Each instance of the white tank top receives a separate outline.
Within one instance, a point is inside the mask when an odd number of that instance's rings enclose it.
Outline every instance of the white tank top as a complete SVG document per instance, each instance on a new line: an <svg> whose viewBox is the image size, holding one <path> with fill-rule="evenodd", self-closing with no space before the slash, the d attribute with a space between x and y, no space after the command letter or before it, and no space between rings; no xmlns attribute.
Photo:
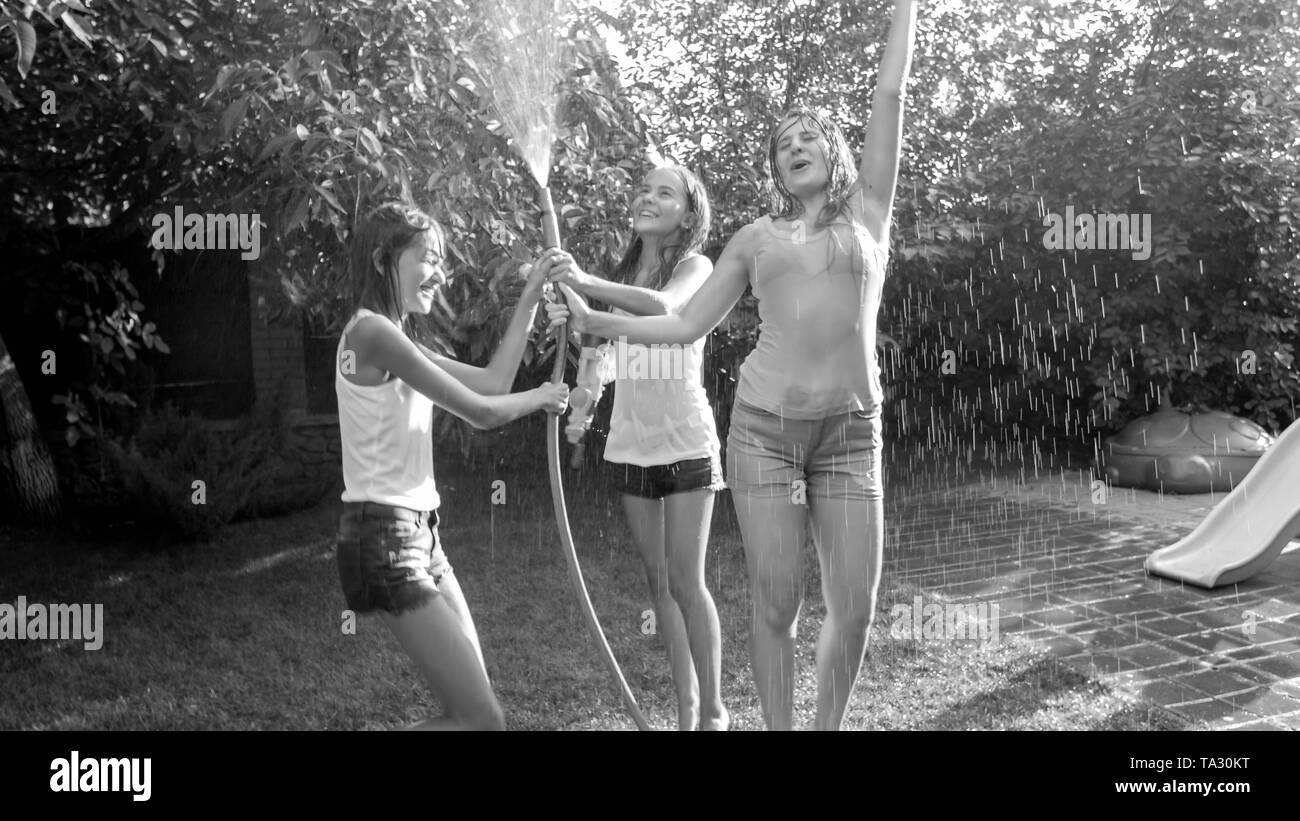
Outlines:
<svg viewBox="0 0 1300 821"><path fill-rule="evenodd" d="M655 345L629 344L613 339L616 368L615 394L604 458L611 462L647 467L718 455L720 451L713 414L702 381L703 337L688 345ZM633 314L614 308L611 313L628 316Z"/></svg>
<svg viewBox="0 0 1300 821"><path fill-rule="evenodd" d="M341 497L344 502L374 502L423 511L436 510L440 504L433 473L431 429L433 402L396 376L379 385L365 386L351 383L343 375L343 346L347 334L362 317L374 315L386 322L390 320L364 308L358 310L343 330L336 355L335 387L338 401L342 462L345 489Z"/></svg>

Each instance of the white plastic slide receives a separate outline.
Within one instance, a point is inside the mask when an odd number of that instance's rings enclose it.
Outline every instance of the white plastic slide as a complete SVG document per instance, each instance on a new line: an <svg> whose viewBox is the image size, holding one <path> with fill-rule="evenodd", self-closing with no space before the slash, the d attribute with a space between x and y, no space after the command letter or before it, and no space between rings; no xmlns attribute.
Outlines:
<svg viewBox="0 0 1300 821"><path fill-rule="evenodd" d="M1300 537L1300 420L1296 420L1274 443L1242 480L1206 517L1191 533L1173 545L1154 551L1144 563L1148 572L1207 588L1212 588L1240 582L1262 571L1275 560L1291 539Z"/></svg>

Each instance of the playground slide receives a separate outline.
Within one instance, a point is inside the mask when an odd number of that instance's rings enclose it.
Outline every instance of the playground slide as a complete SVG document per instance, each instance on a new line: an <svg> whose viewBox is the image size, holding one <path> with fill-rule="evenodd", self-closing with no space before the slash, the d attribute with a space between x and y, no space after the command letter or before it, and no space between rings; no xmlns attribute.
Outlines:
<svg viewBox="0 0 1300 821"><path fill-rule="evenodd" d="M1240 582L1263 570L1276 559L1290 540L1300 536L1300 423L1299 419L1290 426L1259 459L1254 467L1190 534L1173 545L1154 551L1144 563L1148 572L1209 588Z"/></svg>

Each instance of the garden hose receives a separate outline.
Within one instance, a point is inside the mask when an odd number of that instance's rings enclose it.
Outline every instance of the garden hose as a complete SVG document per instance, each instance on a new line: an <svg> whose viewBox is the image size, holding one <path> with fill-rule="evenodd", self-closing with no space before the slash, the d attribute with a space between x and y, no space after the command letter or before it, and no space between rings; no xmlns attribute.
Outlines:
<svg viewBox="0 0 1300 821"><path fill-rule="evenodd" d="M581 572L570 528L564 496L560 458L560 414L549 414L547 426L547 451L549 475L557 526L571 581L578 596L583 614L608 670L618 686L623 702L640 731L651 729L640 711L602 630L588 594ZM546 247L560 248L558 224L549 188L540 186L538 198ZM556 352L551 381L555 383L563 383L568 343L568 322L556 326Z"/></svg>

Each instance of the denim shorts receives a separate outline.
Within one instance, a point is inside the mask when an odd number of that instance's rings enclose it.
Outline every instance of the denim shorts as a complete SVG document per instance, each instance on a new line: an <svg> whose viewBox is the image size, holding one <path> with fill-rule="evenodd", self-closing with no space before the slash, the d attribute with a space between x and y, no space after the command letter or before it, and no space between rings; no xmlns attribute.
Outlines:
<svg viewBox="0 0 1300 821"><path fill-rule="evenodd" d="M801 480L807 496L828 499L873 500L883 499L883 479L881 472L883 446L880 412L851 411L819 419L803 420L786 418L737 400L733 404L727 448L727 479L733 494L765 498L790 497L798 487L795 483Z"/></svg>
<svg viewBox="0 0 1300 821"><path fill-rule="evenodd" d="M717 491L725 488L720 457L714 456L684 460L670 464L645 467L628 464L615 464L616 473L615 488L623 493L653 499L660 499L667 495L703 489Z"/></svg>
<svg viewBox="0 0 1300 821"><path fill-rule="evenodd" d="M348 608L357 613L365 613L381 610L396 614L418 609L439 594L437 585L452 569L440 543L437 530L438 518L436 511L427 512L370 502L345 503L339 526L336 554L338 570Z"/></svg>

